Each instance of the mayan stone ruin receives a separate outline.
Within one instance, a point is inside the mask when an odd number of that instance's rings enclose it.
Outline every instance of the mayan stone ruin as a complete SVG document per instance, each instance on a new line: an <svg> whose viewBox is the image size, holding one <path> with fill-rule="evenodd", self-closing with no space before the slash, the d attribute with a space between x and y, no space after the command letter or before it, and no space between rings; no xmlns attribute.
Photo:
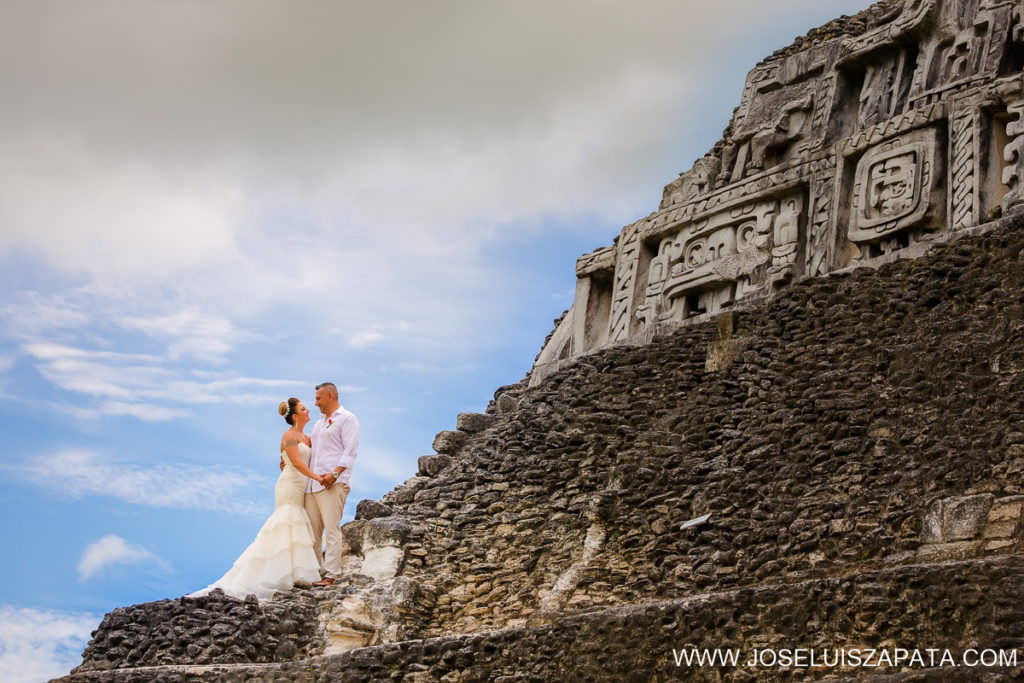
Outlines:
<svg viewBox="0 0 1024 683"><path fill-rule="evenodd" d="M298 589L265 602L224 597L178 598L117 609L106 616L67 683L150 681L670 681L871 679L893 681L1024 679L1024 658L972 671L942 662L879 668L679 664L673 653L686 648L853 648L1020 649L1024 643L1024 121L1024 5L1018 0L883 0L856 16L832 21L771 56L751 70L721 142L666 187L657 211L625 227L614 243L577 260L575 304L557 322L525 380L497 390L485 414L459 414L454 430L440 432L416 474L377 501L363 501L345 531L347 579L321 591Z"/></svg>

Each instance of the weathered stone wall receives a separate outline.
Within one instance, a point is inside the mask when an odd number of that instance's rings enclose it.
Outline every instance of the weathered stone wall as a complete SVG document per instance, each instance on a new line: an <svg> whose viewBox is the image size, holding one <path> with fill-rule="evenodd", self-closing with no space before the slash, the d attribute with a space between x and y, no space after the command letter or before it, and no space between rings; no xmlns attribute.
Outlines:
<svg viewBox="0 0 1024 683"><path fill-rule="evenodd" d="M75 681L94 683L130 683L202 681L325 681L490 682L613 681L880 680L899 681L1018 680L1024 676L1024 659L1014 667L962 668L957 672L930 665L903 672L892 666L805 667L676 665L673 649L696 648L739 649L741 665L758 649L816 648L858 650L863 661L881 664L880 654L868 655L870 649L903 647L940 650L938 655L921 654L925 662L938 664L946 648L959 664L968 648L1015 648L1024 636L1024 555L982 561L896 568L842 577L763 587L751 587L692 598L620 608L561 618L548 625L373 646L344 654L297 662L264 666L172 667L157 671L141 669L76 676Z"/></svg>
<svg viewBox="0 0 1024 683"><path fill-rule="evenodd" d="M423 533L411 542L404 575L420 581L438 600L425 636L531 623L550 614L679 597L737 587L796 581L943 557L1021 551L1019 494L1024 493L1024 405L1017 399L1024 387L1023 233L1008 228L944 246L933 256L806 281L758 307L737 314L732 339L719 341L716 323L697 324L639 347L607 350L586 358L520 395L516 407L463 445L434 476L415 478L383 500ZM945 502L961 509L965 530L948 534L925 528L926 518ZM707 371L709 350L732 344L736 358L717 371ZM981 507L961 504L960 497L980 495ZM706 515L709 520L683 529L685 523ZM995 500L999 517L986 526Z"/></svg>
<svg viewBox="0 0 1024 683"><path fill-rule="evenodd" d="M382 680L411 673L462 672L466 680L495 680L483 671L543 678L562 665L568 674L615 680L620 667L667 678L666 649L682 643L755 644L894 645L962 648L1011 646L1021 636L1019 567L1024 560L1024 407L1019 398L1024 387L1024 221L1007 219L1003 227L942 246L933 255L801 282L759 307L653 339L649 345L606 350L554 375L540 387L504 387L488 416L460 418L461 431L441 434L434 445L447 452L421 459L422 473L374 504L362 504L361 520L345 527L358 553L402 539L395 578L378 583L365 576L322 593L322 610L345 629L366 602L355 589L394 596L389 629L364 634L351 657L328 656L261 670L269 679L308 680L309 671L356 680ZM144 680L153 670L134 668L97 678L86 669L145 664L215 662L204 636L220 616L195 626L164 612L179 601L165 601L108 615L74 680ZM215 643L233 661L283 658L266 648L241 656L245 638ZM197 680L195 670L175 669L167 680ZM297 648L319 653L326 638L319 635Z"/></svg>
<svg viewBox="0 0 1024 683"><path fill-rule="evenodd" d="M261 603L253 595L242 602L217 591L209 595L195 598L184 597L116 609L105 616L83 654L83 663L76 671L104 670L117 668L155 666L179 663L209 664L283 661L303 658L322 650L322 633L318 632L318 603L311 591L296 591L275 601Z"/></svg>

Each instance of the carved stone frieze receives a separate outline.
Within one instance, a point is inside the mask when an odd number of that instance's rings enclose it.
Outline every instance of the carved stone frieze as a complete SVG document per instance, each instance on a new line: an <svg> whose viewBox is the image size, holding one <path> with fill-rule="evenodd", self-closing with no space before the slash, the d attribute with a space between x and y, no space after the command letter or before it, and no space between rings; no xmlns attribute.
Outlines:
<svg viewBox="0 0 1024 683"><path fill-rule="evenodd" d="M901 9L893 13L889 21L878 28L853 38L847 38L843 40L843 48L855 58L861 58L863 53L868 52L879 45L889 44L923 24L929 16L933 15L936 9L937 0L908 0Z"/></svg>
<svg viewBox="0 0 1024 683"><path fill-rule="evenodd" d="M656 255L649 264L643 305L638 308L637 315L646 324L681 319L699 313L712 313L761 288L769 281L788 278L798 263L804 200L800 191L781 198L769 197L739 205L685 225L675 234L660 240Z"/></svg>
<svg viewBox="0 0 1024 683"><path fill-rule="evenodd" d="M834 156L813 165L811 177L811 206L807 242L807 274L815 276L827 273L834 260L835 229L833 208L834 202L836 178L836 160Z"/></svg>
<svg viewBox="0 0 1024 683"><path fill-rule="evenodd" d="M922 255L930 243L948 240L1024 207L1024 0L882 0L858 15L831 22L756 65L747 76L739 104L719 143L663 189L658 210L624 229L616 245L579 259L577 299L561 327L573 326L573 333L559 332L551 340L562 345L544 358L571 356L625 340L639 344L656 329L769 294L798 278L822 276L854 265L878 266L885 261Z"/></svg>
<svg viewBox="0 0 1024 683"><path fill-rule="evenodd" d="M1024 186L1022 186L1022 177L1024 177L1024 102L1019 102L1008 106L1008 113L1015 118L1006 125L1006 132L1010 139L1004 149L1004 159L1008 164L1003 171L1002 182L1009 189L1003 199L1003 211L1007 213L1024 205Z"/></svg>
<svg viewBox="0 0 1024 683"><path fill-rule="evenodd" d="M582 256L577 259L576 268L577 277L583 277L597 272L614 270L615 264L615 247L606 247Z"/></svg>
<svg viewBox="0 0 1024 683"><path fill-rule="evenodd" d="M822 131L813 129L814 122L823 123L828 117L829 103L815 103L819 94L827 98L830 93L827 85L820 88L815 81L834 58L831 47L819 47L790 55L779 62L754 69L747 80L740 106L733 120L732 134L722 151L717 183L721 185L739 180L792 159L807 148L805 143Z"/></svg>
<svg viewBox="0 0 1024 683"><path fill-rule="evenodd" d="M997 77L1006 58L1006 45L1013 39L1016 23L1014 16L1020 5L1013 0L944 0L938 13L935 30L917 47L918 53L917 63L911 95L912 105L933 100L944 91L960 89L966 84Z"/></svg>
<svg viewBox="0 0 1024 683"><path fill-rule="evenodd" d="M848 236L851 241L860 244L877 240L919 223L930 208L931 175L936 151L934 133L898 138L872 149L861 158L857 166Z"/></svg>
<svg viewBox="0 0 1024 683"><path fill-rule="evenodd" d="M754 197L796 185L807 175L808 163L790 165L773 172L762 173L747 180L713 192L692 202L678 206L670 206L651 215L639 222L640 236L646 243L675 231L683 224L697 220L711 213L719 211L737 204L748 202Z"/></svg>
<svg viewBox="0 0 1024 683"><path fill-rule="evenodd" d="M855 151L866 149L896 135L920 128L941 120L946 117L947 107L945 103L938 102L931 105L916 109L860 131L851 136L844 144L845 154Z"/></svg>
<svg viewBox="0 0 1024 683"><path fill-rule="evenodd" d="M961 108L950 119L950 174L951 180L950 203L950 220L952 229L962 229L978 224L979 192L976 166L978 155L977 122L978 116L974 108Z"/></svg>
<svg viewBox="0 0 1024 683"><path fill-rule="evenodd" d="M630 335L632 316L631 311L641 247L639 236L639 224L635 223L625 228L622 232L619 239L610 317L609 342L624 339Z"/></svg>
<svg viewBox="0 0 1024 683"><path fill-rule="evenodd" d="M680 178L664 187L663 198L660 208L662 210L690 202L712 191L721 166L721 161L716 157L705 157L696 161L691 170L680 174Z"/></svg>

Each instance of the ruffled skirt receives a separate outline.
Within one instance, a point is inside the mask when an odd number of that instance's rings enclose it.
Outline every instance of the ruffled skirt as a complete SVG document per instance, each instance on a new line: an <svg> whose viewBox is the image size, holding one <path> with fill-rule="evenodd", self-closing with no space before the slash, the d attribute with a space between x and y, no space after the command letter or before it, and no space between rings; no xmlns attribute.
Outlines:
<svg viewBox="0 0 1024 683"><path fill-rule="evenodd" d="M285 504L277 507L258 533L255 539L223 577L206 588L191 594L190 597L202 596L217 588L234 597L242 599L253 593L261 600L271 598L275 592L290 590L294 585L307 585L320 580L319 565L313 546L313 532L308 516L303 508L294 504Z"/></svg>

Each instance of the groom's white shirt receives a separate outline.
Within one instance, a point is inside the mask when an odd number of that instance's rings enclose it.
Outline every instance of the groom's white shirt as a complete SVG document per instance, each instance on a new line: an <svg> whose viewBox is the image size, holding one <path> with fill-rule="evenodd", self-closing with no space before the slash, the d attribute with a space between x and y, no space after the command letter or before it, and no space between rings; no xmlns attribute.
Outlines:
<svg viewBox="0 0 1024 683"><path fill-rule="evenodd" d="M334 471L338 467L345 468L337 481L350 483L352 465L357 455L359 432L359 422L352 413L340 406L331 416L321 416L315 424L311 433L311 448L310 469L317 474ZM325 489L319 482L310 479L307 488L307 492L315 492Z"/></svg>

